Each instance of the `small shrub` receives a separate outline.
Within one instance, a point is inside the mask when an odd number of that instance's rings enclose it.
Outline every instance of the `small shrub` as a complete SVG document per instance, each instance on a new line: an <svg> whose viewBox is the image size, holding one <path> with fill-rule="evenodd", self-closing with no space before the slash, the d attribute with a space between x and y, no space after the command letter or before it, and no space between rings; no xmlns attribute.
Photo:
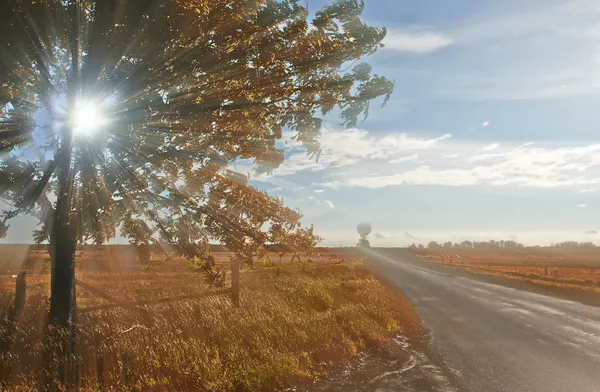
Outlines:
<svg viewBox="0 0 600 392"><path fill-rule="evenodd" d="M314 309L318 311L323 312L328 311L332 309L334 304L334 300L332 296L324 290L320 289L314 289L309 291L310 302Z"/></svg>

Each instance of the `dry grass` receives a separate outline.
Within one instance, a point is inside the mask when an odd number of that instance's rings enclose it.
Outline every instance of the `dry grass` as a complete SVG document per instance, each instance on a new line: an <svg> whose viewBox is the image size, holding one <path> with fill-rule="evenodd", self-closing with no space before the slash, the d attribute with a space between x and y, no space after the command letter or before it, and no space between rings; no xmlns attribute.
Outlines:
<svg viewBox="0 0 600 392"><path fill-rule="evenodd" d="M418 317L399 293L385 287L366 272L361 262L357 260L339 264L319 262L301 264L277 263L278 257L273 257L273 265L256 264L255 270L244 269L241 274L242 306L234 308L226 295L204 296L211 289L202 283L201 275L192 272L180 262L158 262L151 271L136 269L116 273L103 271L97 266L86 269L81 261L77 278L118 301L130 302L163 300L167 302L129 308L111 307L111 301L78 287L78 348L82 390L153 391L255 391L270 390L299 382L311 382L324 375L330 363L350 358L367 345L386 345L391 333L402 331L405 316L407 332L420 329ZM43 336L47 310L48 274L27 275L28 294L25 308L13 331L10 323L1 323L0 337L8 347L0 355L0 372L2 388L29 390L44 389L38 384L43 367ZM0 281L2 313L6 312L12 299L14 279L4 275ZM88 311L104 305L105 309ZM33 262L31 269L40 270ZM226 265L221 257L221 268Z"/></svg>
<svg viewBox="0 0 600 392"><path fill-rule="evenodd" d="M536 248L534 252L527 248L517 251L475 250L466 251L458 250L427 251L418 253L423 260L463 268L475 273L499 276L548 286L557 287L582 289L588 291L600 292L600 252L587 250L570 253L564 250L553 251L549 249L542 251Z"/></svg>

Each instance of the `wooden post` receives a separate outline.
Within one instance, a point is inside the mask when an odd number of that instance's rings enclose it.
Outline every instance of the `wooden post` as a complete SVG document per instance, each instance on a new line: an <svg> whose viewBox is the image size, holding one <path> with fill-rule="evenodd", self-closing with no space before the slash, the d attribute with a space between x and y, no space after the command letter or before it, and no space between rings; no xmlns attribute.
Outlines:
<svg viewBox="0 0 600 392"><path fill-rule="evenodd" d="M548 276L548 268L546 265L544 268L544 276Z"/></svg>
<svg viewBox="0 0 600 392"><path fill-rule="evenodd" d="M26 297L26 271L20 271L17 276L16 280L16 284L15 301L14 306L15 318L19 316L24 308Z"/></svg>
<svg viewBox="0 0 600 392"><path fill-rule="evenodd" d="M240 297L240 261L237 257L231 260L231 299L235 307L239 307Z"/></svg>
<svg viewBox="0 0 600 392"><path fill-rule="evenodd" d="M76 289L76 284L73 284L72 291L72 300L71 323L70 327L71 329L70 345L69 349L71 355L69 356L71 364L70 368L72 373L72 384L75 391L78 391L81 378L81 363L79 359L78 352L78 347L77 332L75 327L77 323L77 306L76 302L77 298Z"/></svg>
<svg viewBox="0 0 600 392"><path fill-rule="evenodd" d="M221 279L223 283L224 284L225 284L226 278L227 273L226 270L222 270L221 273Z"/></svg>
<svg viewBox="0 0 600 392"><path fill-rule="evenodd" d="M14 303L12 307L9 312L9 316L10 320L16 322L24 307L25 302L26 298L26 271L20 271L16 277L15 288L15 296Z"/></svg>
<svg viewBox="0 0 600 392"><path fill-rule="evenodd" d="M101 352L97 352L96 355L96 369L97 377L98 389L100 390L104 390L104 366L103 353Z"/></svg>
<svg viewBox="0 0 600 392"><path fill-rule="evenodd" d="M129 382L129 378L130 372L127 355L122 355L122 379L126 386Z"/></svg>
<svg viewBox="0 0 600 392"><path fill-rule="evenodd" d="M280 267L277 267L276 273L278 277L279 275L280 277Z"/></svg>

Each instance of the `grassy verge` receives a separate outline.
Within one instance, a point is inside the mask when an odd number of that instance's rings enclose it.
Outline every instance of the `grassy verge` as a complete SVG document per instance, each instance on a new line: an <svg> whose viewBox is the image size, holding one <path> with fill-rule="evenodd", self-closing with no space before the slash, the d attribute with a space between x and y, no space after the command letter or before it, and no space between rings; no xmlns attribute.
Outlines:
<svg viewBox="0 0 600 392"><path fill-rule="evenodd" d="M506 271L505 268L484 267L472 266L460 266L473 273L498 276L520 281L523 281L549 287L564 288L582 290L592 292L600 293L600 282L595 280L590 279L582 280L584 279L555 278L543 276L541 274L526 272L525 273Z"/></svg>
<svg viewBox="0 0 600 392"><path fill-rule="evenodd" d="M420 333L420 323L417 315L400 293L382 284L366 272L360 261L339 264L321 263L263 265L242 272L242 304L240 308L232 307L226 295L208 296L199 276L186 270L165 272L112 274L89 271L77 277L109 296L124 302L161 300L165 302L125 309L120 307L110 308L110 302L83 289L78 289L78 346L82 390L157 391L259 391L280 388L299 382L312 382L324 377L331 363L351 358L368 345L387 345L392 333L402 332L415 336ZM0 354L0 374L3 387L13 390L40 390L38 383L42 370L43 332L47 307L48 275L33 275L28 278L28 295L24 311L16 326L1 322L0 337L7 347ZM10 299L10 281L2 283L2 312L6 312Z"/></svg>
<svg viewBox="0 0 600 392"><path fill-rule="evenodd" d="M475 274L497 276L519 281L527 282L548 287L575 289L584 291L600 293L600 270L597 263L587 267L571 266L569 260L563 262L558 266L555 260L554 265L548 266L544 259L534 261L519 259L511 260L513 264L504 264L505 260L492 260L485 262L468 261L464 258L460 260L456 257L444 257L438 254L427 254L428 258L420 255L423 261L464 269Z"/></svg>

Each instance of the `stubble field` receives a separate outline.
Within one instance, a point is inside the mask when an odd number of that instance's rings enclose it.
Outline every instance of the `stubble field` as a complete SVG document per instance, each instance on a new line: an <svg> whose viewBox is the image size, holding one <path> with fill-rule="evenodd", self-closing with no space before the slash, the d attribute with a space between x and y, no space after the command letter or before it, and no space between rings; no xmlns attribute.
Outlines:
<svg viewBox="0 0 600 392"><path fill-rule="evenodd" d="M542 285L580 289L588 291L600 292L600 249L550 248L536 247L532 248L510 249L434 249L418 250L414 252L424 261L449 265L466 269L475 273L501 276L517 280L523 280Z"/></svg>

